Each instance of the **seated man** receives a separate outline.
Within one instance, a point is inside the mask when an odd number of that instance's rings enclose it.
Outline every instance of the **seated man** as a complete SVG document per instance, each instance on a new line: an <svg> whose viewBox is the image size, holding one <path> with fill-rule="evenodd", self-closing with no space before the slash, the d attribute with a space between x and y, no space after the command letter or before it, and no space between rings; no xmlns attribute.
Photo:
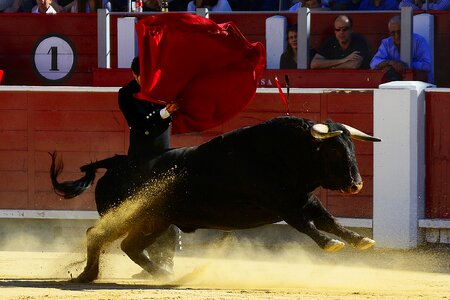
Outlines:
<svg viewBox="0 0 450 300"><path fill-rule="evenodd" d="M389 21L388 26L390 37L383 39L370 64L371 69L381 69L386 71L388 77L388 81L397 80L401 80L404 72L407 68L407 65L400 60L401 24L401 20L400 16L395 16ZM413 33L412 38L412 48L411 69L428 72L428 82L433 83L433 77L431 72L432 68L431 52L426 41L422 36Z"/></svg>
<svg viewBox="0 0 450 300"><path fill-rule="evenodd" d="M345 15L340 15L335 18L334 23L335 36L328 39L322 47L317 52L314 56L311 62L311 69L368 69L371 56L371 52L368 43L364 37L353 32L351 19Z"/></svg>

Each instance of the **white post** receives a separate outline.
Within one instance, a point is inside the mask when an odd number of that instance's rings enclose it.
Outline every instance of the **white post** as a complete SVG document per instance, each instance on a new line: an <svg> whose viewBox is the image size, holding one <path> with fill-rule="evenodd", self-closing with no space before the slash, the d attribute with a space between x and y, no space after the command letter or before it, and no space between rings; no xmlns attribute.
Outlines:
<svg viewBox="0 0 450 300"><path fill-rule="evenodd" d="M412 12L412 7L401 7L401 40L400 42L402 46L400 49L400 53L401 61L407 64L409 68L411 67L412 55L412 25L413 21Z"/></svg>
<svg viewBox="0 0 450 300"><path fill-rule="evenodd" d="M374 90L374 135L383 139L381 143L374 143L374 185L373 208L373 237L379 247L404 249L417 247L420 243L422 238L419 233L418 220L424 217L425 161L424 145L425 135L425 94L424 89L434 85L416 81L398 81L380 85L380 89Z"/></svg>
<svg viewBox="0 0 450 300"><path fill-rule="evenodd" d="M297 42L298 47L297 60L298 62L297 67L299 69L308 69L309 55L309 48L310 26L310 16L311 16L309 8L301 7L298 11L297 21L298 27Z"/></svg>
<svg viewBox="0 0 450 300"><path fill-rule="evenodd" d="M97 26L98 30L97 34L98 52L98 68L110 68L110 16L109 12L105 9L97 9Z"/></svg>
<svg viewBox="0 0 450 300"><path fill-rule="evenodd" d="M413 20L413 32L422 36L427 40L430 49L432 61L432 73L434 79L434 15L424 13L422 14L414 15Z"/></svg>
<svg viewBox="0 0 450 300"><path fill-rule="evenodd" d="M266 29L266 51L267 69L279 69L280 57L284 51L287 45L287 35L286 37L287 22L286 18L282 16L273 16L266 19L265 25Z"/></svg>
<svg viewBox="0 0 450 300"><path fill-rule="evenodd" d="M209 18L209 10L206 8L196 8L196 15L206 18Z"/></svg>
<svg viewBox="0 0 450 300"><path fill-rule="evenodd" d="M131 63L134 57L137 56L138 49L137 44L137 40L135 28L136 18L134 17L125 17L117 19L117 33L118 55L118 68L130 68Z"/></svg>

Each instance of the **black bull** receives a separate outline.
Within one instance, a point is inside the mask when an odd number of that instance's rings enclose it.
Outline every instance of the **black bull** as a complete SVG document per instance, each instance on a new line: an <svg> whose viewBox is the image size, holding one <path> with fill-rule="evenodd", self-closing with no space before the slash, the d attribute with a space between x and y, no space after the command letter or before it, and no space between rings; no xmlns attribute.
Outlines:
<svg viewBox="0 0 450 300"><path fill-rule="evenodd" d="M349 126L329 121L324 124L316 124L308 120L292 117L279 117L257 125L236 130L215 138L208 142L195 147L173 149L152 160L132 161L123 156L117 156L85 165L80 169L87 174L79 180L59 183L56 178L62 172L62 162L55 166L56 154L52 156L51 178L55 192L68 198L78 196L94 181L96 169L105 167L107 171L97 184L95 196L97 204L109 207L122 203L100 219L87 233L87 264L84 270L75 280L81 282L90 282L97 278L99 270L99 256L104 245L126 235L121 244L122 250L137 264L154 276L164 275L164 271L158 268L143 252L169 225L174 224L184 232L192 232L199 228L228 230L245 229L283 221L312 238L323 250L336 251L345 246L342 242L331 238L321 231L334 234L358 249L367 249L373 245L374 241L349 230L337 223L335 219L322 205L313 192L318 186L351 194L358 193L362 187L362 180L357 167L352 138L368 141L381 141Z"/></svg>

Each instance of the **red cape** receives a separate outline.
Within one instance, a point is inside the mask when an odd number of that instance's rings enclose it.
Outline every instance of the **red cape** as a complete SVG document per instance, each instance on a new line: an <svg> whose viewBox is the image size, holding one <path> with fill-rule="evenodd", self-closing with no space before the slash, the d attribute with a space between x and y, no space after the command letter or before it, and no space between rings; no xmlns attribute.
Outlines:
<svg viewBox="0 0 450 300"><path fill-rule="evenodd" d="M142 19L136 25L140 59L141 91L137 96L142 99L165 104L175 102L181 107L173 115L172 130L173 134L201 131L208 129L226 122L245 108L254 98L258 81L265 66L265 49L261 43L249 43L233 23L216 24L209 19L192 14L178 13L162 13Z"/></svg>

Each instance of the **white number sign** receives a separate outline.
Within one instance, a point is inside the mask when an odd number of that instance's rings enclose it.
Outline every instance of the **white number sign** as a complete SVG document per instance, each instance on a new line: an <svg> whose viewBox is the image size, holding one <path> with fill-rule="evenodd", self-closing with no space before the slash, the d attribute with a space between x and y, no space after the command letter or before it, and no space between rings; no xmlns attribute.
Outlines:
<svg viewBox="0 0 450 300"><path fill-rule="evenodd" d="M75 52L70 42L62 36L52 35L45 37L39 41L35 47L33 59L35 70L45 79L51 81L62 81L68 77L73 71L75 64Z"/></svg>

